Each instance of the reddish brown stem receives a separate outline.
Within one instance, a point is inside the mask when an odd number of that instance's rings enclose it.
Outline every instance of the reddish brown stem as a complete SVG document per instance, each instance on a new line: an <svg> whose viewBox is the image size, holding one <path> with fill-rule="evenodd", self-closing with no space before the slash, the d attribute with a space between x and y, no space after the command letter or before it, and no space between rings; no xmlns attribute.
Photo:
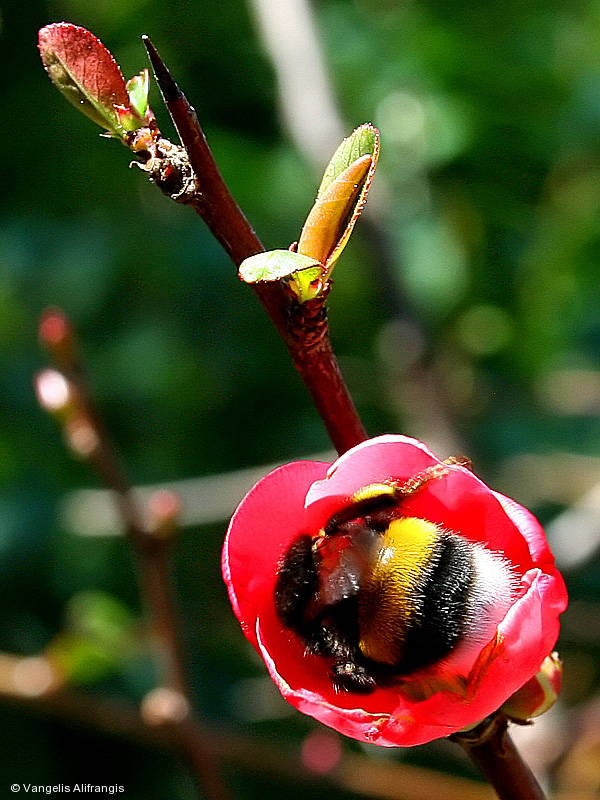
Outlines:
<svg viewBox="0 0 600 800"><path fill-rule="evenodd" d="M294 363L308 389L336 450L340 455L367 439L367 434L355 408L340 370L328 336L321 341L318 347L307 353L303 349L298 353L289 348Z"/></svg>
<svg viewBox="0 0 600 800"><path fill-rule="evenodd" d="M189 694L185 669L182 642L179 621L172 588L171 559L165 542L154 542L138 551L138 558L141 586L150 617L153 621L154 650L165 685L169 686L188 698Z"/></svg>
<svg viewBox="0 0 600 800"><path fill-rule="evenodd" d="M295 365L310 393L316 407L339 454L343 453L366 439L367 435L357 412L342 375L330 342L325 297L320 297L302 304L291 298L288 307L288 324L282 336Z"/></svg>
<svg viewBox="0 0 600 800"><path fill-rule="evenodd" d="M302 306L286 289L282 282L267 282L251 285L283 340L308 390L339 454L365 440L367 436L345 383L331 345L323 297ZM202 217L215 237L222 245L236 266L249 257L265 249L229 191L220 173L195 112L174 80L148 37L143 37L159 87L198 181L198 197L188 201Z"/></svg>
<svg viewBox="0 0 600 800"><path fill-rule="evenodd" d="M508 732L507 719L499 715L472 732L452 737L462 746L488 779L501 800L545 800L545 795L532 772L522 759Z"/></svg>

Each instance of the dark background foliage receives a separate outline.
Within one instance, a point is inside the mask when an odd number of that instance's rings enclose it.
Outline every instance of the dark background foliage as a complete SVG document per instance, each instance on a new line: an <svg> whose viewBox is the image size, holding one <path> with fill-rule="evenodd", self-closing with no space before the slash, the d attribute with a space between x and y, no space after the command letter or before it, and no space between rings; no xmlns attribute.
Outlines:
<svg viewBox="0 0 600 800"><path fill-rule="evenodd" d="M31 378L45 363L36 341L37 316L49 304L63 307L76 325L101 406L135 484L200 478L328 450L327 436L266 316L194 212L170 203L129 164L129 153L116 142L100 139L91 123L65 103L44 75L35 46L38 27L64 18L93 30L115 54L128 77L147 63L139 36L148 32L194 104L229 185L268 248L284 247L297 236L320 179L281 123L273 65L246 3L59 0L1 4L4 144L0 276L0 478L0 649L17 654L58 653L74 683L139 700L153 685L152 667L135 623L140 611L132 564L122 537L94 535L65 512L76 490L96 487L96 478L64 451L58 427L37 408ZM445 456L457 447L473 456L477 471L496 487L531 505L549 527L575 602L565 621L562 649L567 665L564 710L555 714L553 742L593 700L597 685L599 569L594 549L599 523L592 490L600 479L599 263L600 251L600 6L591 0L487 3L317 0L312 4L330 77L347 130L366 120L382 129L383 147L370 221L361 222L336 271L330 309L333 342L370 434L393 430L425 438ZM232 617L218 569L226 519L184 528L177 552L177 581L198 710L209 719L252 736L299 745L316 724L279 703ZM173 758L4 706L0 710L7 745L0 756L1 782L121 782L133 797L193 797L189 779ZM458 771L465 769L442 744L386 755ZM284 785L259 773L237 770L230 777L241 798L281 791ZM150 98L166 136L174 136L154 86Z"/></svg>

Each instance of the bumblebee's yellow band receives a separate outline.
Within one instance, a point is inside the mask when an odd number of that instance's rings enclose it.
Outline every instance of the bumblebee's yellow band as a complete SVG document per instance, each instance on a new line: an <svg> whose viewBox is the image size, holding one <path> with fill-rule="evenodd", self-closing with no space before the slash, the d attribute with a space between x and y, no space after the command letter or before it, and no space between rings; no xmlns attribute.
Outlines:
<svg viewBox="0 0 600 800"><path fill-rule="evenodd" d="M361 488L351 497L352 503L359 503L368 500L374 500L385 497L396 497L397 493L397 489L392 485L381 483L374 483Z"/></svg>
<svg viewBox="0 0 600 800"><path fill-rule="evenodd" d="M401 660L404 634L410 627L415 608L414 593L423 572L430 560L441 532L433 522L413 517L394 520L384 534L377 560L371 573L362 588L359 604L360 649L365 656L380 663L395 664Z"/></svg>

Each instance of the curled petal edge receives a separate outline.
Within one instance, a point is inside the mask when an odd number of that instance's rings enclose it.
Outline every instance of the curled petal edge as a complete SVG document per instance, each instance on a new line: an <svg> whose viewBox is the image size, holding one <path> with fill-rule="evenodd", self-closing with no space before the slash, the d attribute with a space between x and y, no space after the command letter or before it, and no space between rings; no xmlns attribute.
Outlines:
<svg viewBox="0 0 600 800"><path fill-rule="evenodd" d="M505 700L535 674L539 666L541 653L551 652L560 631L556 611L562 611L566 605L566 595L560 575L546 575L536 568L525 575L528 590L510 609L498 630L504 646L497 648L477 679L473 694L468 690L463 697L447 690L442 690L421 701L408 700L398 693L399 704L391 711L368 711L360 707L342 708L323 695L306 688L293 688L279 672L276 659L272 654L274 642L266 642L258 618L255 633L258 649L272 678L285 699L302 712L354 739L383 746L412 746L450 735L484 718L498 709ZM522 645L521 636L526 633L527 646Z"/></svg>

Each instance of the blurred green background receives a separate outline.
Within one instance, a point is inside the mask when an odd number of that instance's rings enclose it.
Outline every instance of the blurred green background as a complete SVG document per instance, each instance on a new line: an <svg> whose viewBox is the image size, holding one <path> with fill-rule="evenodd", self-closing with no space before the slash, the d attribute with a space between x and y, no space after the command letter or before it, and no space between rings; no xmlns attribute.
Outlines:
<svg viewBox="0 0 600 800"><path fill-rule="evenodd" d="M221 474L220 506L232 509L238 499L230 473L329 450L328 438L267 317L195 213L167 201L130 163L129 154L119 143L98 138L98 130L59 96L42 70L35 43L38 27L65 19L92 29L113 52L128 78L147 64L139 35L149 34L197 110L224 176L267 248L285 247L297 237L319 182L318 162L334 149L336 135L369 120L382 130L382 153L370 206L336 270L329 310L334 344L369 433L402 432L423 438L443 456L466 451L484 479L532 508L546 524L569 583L572 605L565 617L561 647L567 666L562 706L534 728L539 746L522 744L538 771L563 792L573 791L572 759L581 755L581 732L598 731L600 475L600 283L600 2L594 0L493 3L369 0L255 3L57 0L0 3L4 144L0 246L0 478L0 650L14 654L59 653L73 682L104 694L140 700L154 684L152 663L139 634L140 605L128 546L111 528L109 509L101 496L72 494L97 487L96 478L62 447L60 429L36 405L31 378L46 362L37 345L37 317L48 304L63 307L76 326L103 412L136 486L198 478L186 487L200 509L216 490L201 479ZM296 752L318 726L281 703L232 617L218 564L227 515L218 509L207 523L191 514L177 548L176 576L198 712L213 725ZM123 783L128 797L191 799L195 791L175 758L3 703L0 712L6 745L0 755L0 783ZM233 764L225 772L236 796L321 796L325 786ZM438 743L404 752L367 752L378 763L402 760L475 777L450 745ZM312 11L335 112L326 116L311 76L315 61L301 21ZM175 135L153 85L150 100L165 136ZM278 27L282 53L264 38L265 18ZM580 791L599 791L598 767ZM333 778L326 788L333 797L349 795ZM282 99L300 118L287 125ZM344 753L366 750L344 740ZM297 83L282 81L287 68Z"/></svg>

